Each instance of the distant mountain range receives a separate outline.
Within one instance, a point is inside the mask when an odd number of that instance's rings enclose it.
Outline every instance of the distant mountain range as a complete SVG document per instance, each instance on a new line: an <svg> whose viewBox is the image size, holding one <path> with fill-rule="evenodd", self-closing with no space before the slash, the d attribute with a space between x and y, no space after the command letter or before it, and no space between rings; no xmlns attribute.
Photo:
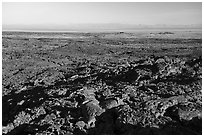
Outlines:
<svg viewBox="0 0 204 137"><path fill-rule="evenodd" d="M78 24L60 25L55 25L51 24L43 25L3 25L2 28L3 31L13 31L17 30L22 31L123 31L147 29L198 29L202 30L202 25L200 24L182 25L167 25L163 24L151 25L143 25L125 24L119 24L115 23L117 24Z"/></svg>

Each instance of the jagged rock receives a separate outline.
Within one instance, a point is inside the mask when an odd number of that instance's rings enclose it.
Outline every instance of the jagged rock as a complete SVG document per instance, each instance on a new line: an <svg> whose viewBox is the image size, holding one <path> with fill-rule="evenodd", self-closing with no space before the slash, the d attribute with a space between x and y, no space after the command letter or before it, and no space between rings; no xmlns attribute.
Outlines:
<svg viewBox="0 0 204 137"><path fill-rule="evenodd" d="M87 102L86 102L81 105L82 113L83 116L85 121L88 125L89 126L96 126L94 125L96 120L96 116L100 116L104 111L99 105L97 102L89 101Z"/></svg>
<svg viewBox="0 0 204 137"><path fill-rule="evenodd" d="M93 59L79 56L69 57L64 60L58 62L65 62L62 66L55 67L58 58L52 61L52 65L43 66L42 72L35 73L24 82L12 84L12 77L3 86L3 125L2 130L3 134L61 134L175 134L202 134L202 72L202 57L193 60L181 57L163 56L156 57L156 56L136 58L131 57L125 58L115 58L103 57L103 61ZM76 47L80 52L88 52L75 43L75 46L70 46L70 48ZM111 52L116 54L121 53L121 55L127 51L121 52L115 51L111 48ZM66 64L66 61L71 58L71 65ZM131 52L130 57L136 52ZM97 56L102 53L97 52ZM118 43L114 41L111 43Z"/></svg>
<svg viewBox="0 0 204 137"><path fill-rule="evenodd" d="M100 104L102 107L102 108L106 109L110 109L116 107L120 106L118 105L122 105L125 103L120 99L117 98L113 99L107 99L100 103Z"/></svg>
<svg viewBox="0 0 204 137"><path fill-rule="evenodd" d="M168 108L179 104L180 103L184 103L188 101L184 96L176 96L168 98L164 99L161 99L157 100L149 101L146 103L146 107L145 109L149 111L151 111L151 113L155 114L155 117L158 118L159 116L163 116L166 111Z"/></svg>
<svg viewBox="0 0 204 137"><path fill-rule="evenodd" d="M201 118L202 117L202 113L198 110L190 111L185 111L181 109L178 110L178 115L181 121L182 120L189 121L193 119L194 117L198 117Z"/></svg>
<svg viewBox="0 0 204 137"><path fill-rule="evenodd" d="M83 129L86 125L87 124L83 121L79 121L75 124L76 126L76 127L80 128L78 129Z"/></svg>
<svg viewBox="0 0 204 137"><path fill-rule="evenodd" d="M95 100L95 94L96 90L91 88L85 87L84 87L76 92L78 93L76 94L79 94L83 96L84 96L84 101L87 100Z"/></svg>
<svg viewBox="0 0 204 137"><path fill-rule="evenodd" d="M15 128L13 124L14 123L10 123L6 126L2 126L2 134L6 134L13 130Z"/></svg>
<svg viewBox="0 0 204 137"><path fill-rule="evenodd" d="M117 112L118 117L116 121L116 123L120 124L119 125L123 124L138 125L142 120L144 115L143 114L140 110L135 110L131 108L127 105L125 105L120 108L118 108L116 114Z"/></svg>

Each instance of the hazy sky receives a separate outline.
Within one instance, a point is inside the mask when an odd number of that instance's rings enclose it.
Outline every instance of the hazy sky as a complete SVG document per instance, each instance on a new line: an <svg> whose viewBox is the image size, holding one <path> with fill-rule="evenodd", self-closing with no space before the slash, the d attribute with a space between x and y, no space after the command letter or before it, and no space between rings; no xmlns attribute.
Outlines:
<svg viewBox="0 0 204 137"><path fill-rule="evenodd" d="M193 24L202 24L202 3L183 3L185 2L177 3L166 3L168 2L160 3L156 2L152 3L126 2L128 3L109 3L111 2L103 3L82 3L58 2L52 3L48 2L46 3L38 2L40 3L34 2L25 3L19 2L17 3L11 2L7 3L2 3L2 22L3 26L8 25L64 25L73 24L102 23L107 23L138 24L145 24L149 25L160 24L174 25Z"/></svg>

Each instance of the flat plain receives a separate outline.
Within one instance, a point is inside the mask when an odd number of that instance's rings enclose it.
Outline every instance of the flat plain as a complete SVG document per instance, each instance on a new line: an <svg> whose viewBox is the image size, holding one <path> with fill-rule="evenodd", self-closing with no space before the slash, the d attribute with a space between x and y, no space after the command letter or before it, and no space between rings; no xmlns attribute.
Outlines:
<svg viewBox="0 0 204 137"><path fill-rule="evenodd" d="M127 32L123 31L113 32L11 32L2 32L2 133L15 135L18 134L55 134L57 135L70 134L128 135L138 134L139 135L145 134L150 135L163 134L170 135L174 134L181 135L202 134L202 96L201 92L202 84L202 32L192 30L167 31L159 30L157 31L141 31Z"/></svg>

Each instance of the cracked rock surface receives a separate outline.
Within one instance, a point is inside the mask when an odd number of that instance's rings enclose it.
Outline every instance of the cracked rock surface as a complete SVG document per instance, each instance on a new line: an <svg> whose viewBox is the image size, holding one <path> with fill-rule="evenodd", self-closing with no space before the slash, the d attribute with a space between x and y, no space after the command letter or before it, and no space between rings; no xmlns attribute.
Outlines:
<svg viewBox="0 0 204 137"><path fill-rule="evenodd" d="M3 32L2 45L2 74L2 133L8 135L67 135L71 134L84 135L108 135L154 135L161 134L170 135L174 134L179 135L186 135L202 134L202 68L201 39L162 39L136 38L134 34L124 33L64 33L64 35L72 36L74 38L63 38L61 34L56 33L37 33ZM152 44L151 48L147 46L150 42ZM174 45L170 44L174 41Z"/></svg>

